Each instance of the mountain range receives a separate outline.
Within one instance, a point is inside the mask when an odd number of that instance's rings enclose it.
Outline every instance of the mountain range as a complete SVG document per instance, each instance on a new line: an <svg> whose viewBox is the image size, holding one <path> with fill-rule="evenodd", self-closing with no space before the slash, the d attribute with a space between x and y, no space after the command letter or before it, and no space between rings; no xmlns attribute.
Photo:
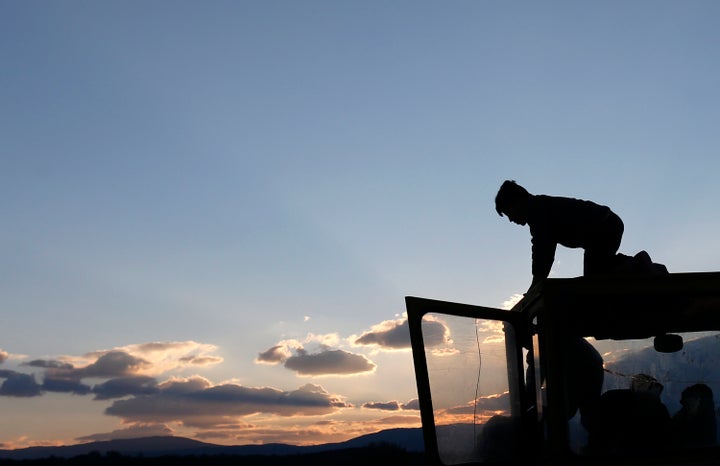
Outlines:
<svg viewBox="0 0 720 466"><path fill-rule="evenodd" d="M74 445L33 447L10 450L0 450L0 459L21 460L31 460L49 458L69 458L96 453L104 454L113 453L131 457L190 456L216 456L220 455L231 456L276 456L318 453L344 449L363 448L376 445L391 445L409 452L423 452L424 448L421 428L398 428L365 435L344 442L307 446L301 446L277 443L273 444L226 446L203 442L187 438L170 436L158 436L93 442Z"/></svg>

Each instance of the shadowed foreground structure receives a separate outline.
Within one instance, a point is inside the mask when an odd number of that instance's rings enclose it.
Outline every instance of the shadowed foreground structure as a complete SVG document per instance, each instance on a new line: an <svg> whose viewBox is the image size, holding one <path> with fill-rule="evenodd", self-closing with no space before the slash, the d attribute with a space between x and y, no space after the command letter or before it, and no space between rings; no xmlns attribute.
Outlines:
<svg viewBox="0 0 720 466"><path fill-rule="evenodd" d="M200 455L178 456L172 455L157 457L127 456L112 452L101 454L95 452L70 458L50 458L30 460L0 460L0 466L23 465L123 465L147 466L152 465L193 465L222 466L226 465L261 466L286 466L301 465L324 466L362 466L380 464L418 466L425 465L424 452L408 452L394 445L375 445L362 448L350 448L314 453L283 455Z"/></svg>
<svg viewBox="0 0 720 466"><path fill-rule="evenodd" d="M431 465L507 464L530 465L720 465L720 446L717 439L717 411L713 394L720 390L720 369L716 364L720 349L720 272L669 274L641 253L627 261L628 266L611 275L565 279L546 279L528 292L511 310L507 310L408 296L406 300L427 459ZM440 345L434 337L439 324L450 338Z"/></svg>

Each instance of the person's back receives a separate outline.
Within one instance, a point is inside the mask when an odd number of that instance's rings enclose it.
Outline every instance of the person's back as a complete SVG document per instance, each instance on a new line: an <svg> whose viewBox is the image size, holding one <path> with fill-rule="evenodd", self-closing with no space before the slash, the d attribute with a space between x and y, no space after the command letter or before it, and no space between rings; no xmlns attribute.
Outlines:
<svg viewBox="0 0 720 466"><path fill-rule="evenodd" d="M585 247L597 234L597 230L612 212L607 206L600 205L590 201L572 198L544 195L532 195L530 199L530 206L528 220L528 224L534 239L541 235L554 242L569 248Z"/></svg>
<svg viewBox="0 0 720 466"><path fill-rule="evenodd" d="M622 221L606 206L597 204L591 201L565 197L542 195L530 195L527 222L530 229L533 248L533 275L547 277L550 271L558 244L570 248L582 248L592 256L590 261L585 261L585 274L590 275L604 272L612 267L611 259L619 249L623 228Z"/></svg>
<svg viewBox="0 0 720 466"><path fill-rule="evenodd" d="M603 393L597 406L595 413L589 425L589 447L593 453L625 453L647 451L655 451L666 447L670 431L670 416L667 409L657 396L651 393L636 391L629 389L614 389Z"/></svg>

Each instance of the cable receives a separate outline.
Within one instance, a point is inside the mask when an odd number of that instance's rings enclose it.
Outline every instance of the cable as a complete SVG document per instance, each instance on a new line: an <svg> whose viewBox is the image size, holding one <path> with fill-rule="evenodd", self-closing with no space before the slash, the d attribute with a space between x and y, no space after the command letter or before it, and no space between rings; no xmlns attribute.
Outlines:
<svg viewBox="0 0 720 466"><path fill-rule="evenodd" d="M482 363L482 355L480 347L479 334L478 323L478 319L474 320L475 327L476 345L477 345L478 357L479 358L477 375L476 382L476 386L474 399L473 414L473 439L475 450L477 450L477 440L476 423L477 409L480 379Z"/></svg>

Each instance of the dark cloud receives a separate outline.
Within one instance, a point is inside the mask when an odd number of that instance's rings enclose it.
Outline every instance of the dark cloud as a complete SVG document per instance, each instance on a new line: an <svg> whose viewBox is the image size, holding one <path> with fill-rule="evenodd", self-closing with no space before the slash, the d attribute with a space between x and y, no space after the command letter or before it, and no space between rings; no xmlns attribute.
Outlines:
<svg viewBox="0 0 720 466"><path fill-rule="evenodd" d="M363 408L368 409L386 410L390 411L407 410L419 410L419 399L413 399L405 403L400 403L396 401L382 402L369 402L362 405Z"/></svg>
<svg viewBox="0 0 720 466"><path fill-rule="evenodd" d="M281 363L287 360L290 355L289 351L285 345L276 345L269 349L264 352L259 353L256 362L262 363L273 364Z"/></svg>
<svg viewBox="0 0 720 466"><path fill-rule="evenodd" d="M151 395L158 392L156 379L146 376L130 376L111 379L101 384L95 385L92 390L95 395L95 400L101 400L124 397L130 395Z"/></svg>
<svg viewBox="0 0 720 466"><path fill-rule="evenodd" d="M123 351L116 350L104 353L99 356L95 362L83 367L76 367L71 364L66 363L55 360L34 360L23 365L46 369L46 378L57 381L61 380L78 382L84 378L94 377L101 378L108 378L128 376L132 375L145 368L149 367L150 364L144 360L131 355ZM56 382L55 385L61 385Z"/></svg>
<svg viewBox="0 0 720 466"><path fill-rule="evenodd" d="M173 381L158 385L157 393L116 401L105 410L106 414L121 417L126 422L181 422L186 425L202 426L225 425L230 419L260 413L288 416L300 415L305 416L329 414L339 409L351 406L338 397L330 394L318 385L308 384L289 392L267 387L249 387L233 384L211 386L207 380L197 377L184 381Z"/></svg>
<svg viewBox="0 0 720 466"><path fill-rule="evenodd" d="M369 402L362 405L362 408L379 410L396 411L400 409L400 404L396 401L391 401L389 402Z"/></svg>
<svg viewBox="0 0 720 466"><path fill-rule="evenodd" d="M408 402L402 405L402 409L405 410L420 410L419 399L414 399L408 401Z"/></svg>
<svg viewBox="0 0 720 466"><path fill-rule="evenodd" d="M42 360L38 359L40 360L35 360L21 364L24 366L35 367L39 368L52 369L71 370L75 367L69 363L65 363L55 360Z"/></svg>
<svg viewBox="0 0 720 466"><path fill-rule="evenodd" d="M295 355L288 358L284 364L285 367L296 372L300 375L347 375L356 374L373 371L377 366L365 357L365 356L351 353L341 350L331 350L325 349L317 353L311 354L303 350L297 350Z"/></svg>
<svg viewBox="0 0 720 466"><path fill-rule="evenodd" d="M206 354L217 349L212 345L203 344L192 341L182 342L155 342L129 346L125 348L106 351L97 351L84 355L91 362L82 366L74 365L65 361L53 359L36 359L22 364L22 366L42 369L43 385L33 384L34 376L24 376L10 372L4 372L5 388L0 395L15 396L36 396L45 391L51 392L81 394L95 393L97 399L106 399L138 394L152 393L155 380L143 376L149 373L160 373L180 367L209 365L221 362L222 358ZM82 381L88 378L111 379L92 388ZM7 359L7 353L0 351L0 363ZM151 357L150 361L136 355L137 353Z"/></svg>
<svg viewBox="0 0 720 466"><path fill-rule="evenodd" d="M23 397L32 397L39 396L43 393L41 387L36 381L34 375L21 373L9 370L0 370L0 378L5 379L0 387L0 396Z"/></svg>
<svg viewBox="0 0 720 466"><path fill-rule="evenodd" d="M434 320L423 320L422 325L422 330L423 340L425 347L433 347L443 345L450 339L450 329L442 322Z"/></svg>
<svg viewBox="0 0 720 466"><path fill-rule="evenodd" d="M387 321L373 327L371 330L364 333L353 342L358 345L369 345L378 346L388 349L406 349L411 347L409 327L406 318L405 320ZM433 320L425 320L422 325L423 333L423 339L426 347L431 347L440 345L445 343L449 336L449 329L441 322Z"/></svg>
<svg viewBox="0 0 720 466"><path fill-rule="evenodd" d="M202 366L219 363L223 359L206 353L217 350L215 346L189 341L182 342L156 342L130 346L120 349L98 351L86 354L83 358L91 362L79 366L57 359L36 359L22 364L22 366L42 369L42 384L37 383L34 376L7 370L0 372L0 396L39 396L45 392L68 393L83 395L94 393L97 400L102 400L137 395L151 395L157 391L157 381L147 375L190 366ZM106 380L92 387L82 381L89 378ZM8 357L7 353L0 351L0 364ZM150 357L150 361L135 355L139 353Z"/></svg>
<svg viewBox="0 0 720 466"><path fill-rule="evenodd" d="M132 375L139 370L147 367L149 363L122 351L110 351L101 354L96 361L86 366L77 368L71 364L55 360L34 360L22 365L45 369L44 380L40 389L44 391L76 394L83 395L93 392L97 395L94 399L106 399L135 394L145 393L150 387L142 385L148 383L144 377L136 378ZM93 389L82 382L82 379L91 377L104 378L114 378L98 386ZM26 382L29 387L31 382Z"/></svg>
<svg viewBox="0 0 720 466"><path fill-rule="evenodd" d="M58 376L54 376L50 374L46 374L43 382L42 389L46 391L52 392L71 393L79 395L84 395L90 393L91 387L83 383L78 379Z"/></svg>
<svg viewBox="0 0 720 466"><path fill-rule="evenodd" d="M364 333L355 340L355 344L362 345L375 345L391 349L399 349L410 348L410 335L407 320L400 321L390 321L382 323L371 330Z"/></svg>
<svg viewBox="0 0 720 466"><path fill-rule="evenodd" d="M167 381L160 385L160 389L164 394L175 395L183 395L201 391L211 387L212 385L209 380L199 377L192 377L184 380L173 380Z"/></svg>
<svg viewBox="0 0 720 466"><path fill-rule="evenodd" d="M118 351L104 353L95 362L84 367L76 368L70 364L54 360L36 360L23 364L27 366L47 369L41 389L51 392L71 393L81 395L95 393L95 399L100 400L138 394L148 394L156 380L150 377L129 375L114 378L92 387L81 382L83 378L92 377L109 377L126 374L145 366L145 362L126 353Z"/></svg>
<svg viewBox="0 0 720 466"><path fill-rule="evenodd" d="M479 409L491 411L498 411L507 410L510 405L509 397L509 393L506 392L501 394L478 398L477 402L477 406Z"/></svg>
<svg viewBox="0 0 720 466"><path fill-rule="evenodd" d="M135 357L123 351L111 351L102 355L93 363L83 368L76 369L82 377L115 377L129 375L135 373L139 370L149 366L148 362L140 358Z"/></svg>

